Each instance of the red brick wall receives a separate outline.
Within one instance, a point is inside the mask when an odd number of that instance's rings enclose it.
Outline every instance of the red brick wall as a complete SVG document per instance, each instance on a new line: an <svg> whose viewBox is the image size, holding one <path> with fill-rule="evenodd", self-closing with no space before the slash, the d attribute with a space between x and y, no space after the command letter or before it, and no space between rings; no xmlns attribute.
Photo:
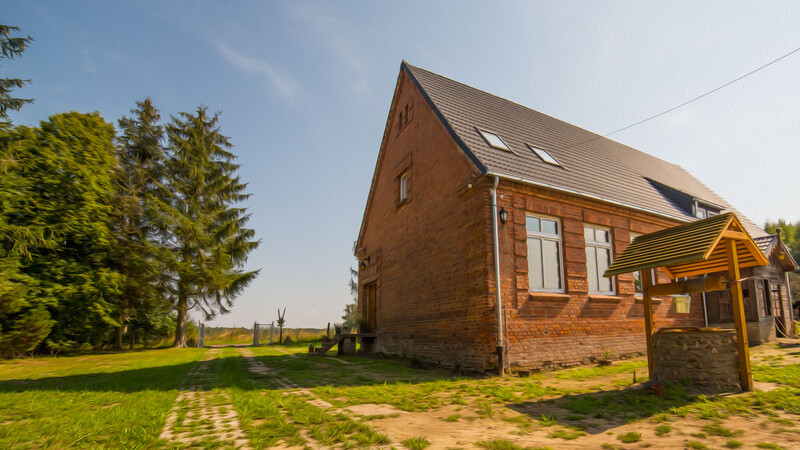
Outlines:
<svg viewBox="0 0 800 450"><path fill-rule="evenodd" d="M645 352L643 304L636 298L631 274L617 276L614 296L588 295L583 229L584 224L600 225L611 229L614 256L618 256L629 245L631 232L639 234L650 233L679 223L620 207L503 180L498 191L498 204L509 212L508 222L500 230L502 292L506 309L507 351L510 367L537 368L582 362L601 357L607 349L615 357ZM562 224L562 244L566 292L562 294L533 293L528 290L526 212L558 217ZM679 326L704 326L702 300L694 296L690 314L675 314L671 299L665 299L655 306L656 328ZM665 274L660 274L660 283L669 281ZM491 271L489 275L493 286L494 275Z"/></svg>
<svg viewBox="0 0 800 450"><path fill-rule="evenodd" d="M359 309L364 312L364 285L375 282L377 286L377 339L375 350L456 366L481 370L496 366L495 284L491 219L490 179L478 176L479 172L453 140L411 80L401 72L393 102L357 252L359 257L370 258L366 268L359 273ZM586 275L583 224L593 224L611 228L614 254L619 255L629 243L631 232L643 234L679 224L674 221L620 207L503 180L500 185L498 204L509 212L509 222L500 226L501 280L504 305L507 360L512 368L537 368L588 361L609 352L615 357L645 352L643 306L634 295L632 274L618 276L615 296L589 296ZM528 289L525 212L558 217L563 227L563 254L566 290L564 294L531 293ZM655 305L656 327L704 325L701 297L694 297L690 315L676 314L670 299ZM399 177L404 173L409 173L409 200L399 203Z"/></svg>
<svg viewBox="0 0 800 450"><path fill-rule="evenodd" d="M375 350L467 368L483 369L494 344L490 335L494 317L493 303L488 296L488 273L491 269L492 245L490 230L485 225L491 218L488 190L480 185L484 178L474 179L480 172L457 146L411 80L403 73L400 78L391 112L383 150L377 165L372 195L365 218L366 222L357 252L370 259L368 266L359 273L359 309L364 310L364 284L377 282L377 340ZM399 204L399 176L404 173L409 173L409 200Z"/></svg>

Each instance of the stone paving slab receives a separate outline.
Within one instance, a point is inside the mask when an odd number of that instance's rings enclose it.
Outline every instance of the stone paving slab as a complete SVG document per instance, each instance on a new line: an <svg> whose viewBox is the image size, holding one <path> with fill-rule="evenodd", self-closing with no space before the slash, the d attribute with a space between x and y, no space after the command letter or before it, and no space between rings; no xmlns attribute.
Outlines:
<svg viewBox="0 0 800 450"><path fill-rule="evenodd" d="M213 360L217 358L221 349L213 348L208 350L183 380L179 390L180 392L166 421L160 437L165 440L179 444L196 445L205 440L212 440L230 444L239 449L250 449L249 442L242 430L238 413L233 406L231 399L226 392L218 391L214 392L210 391L212 384L217 378L213 371Z"/></svg>

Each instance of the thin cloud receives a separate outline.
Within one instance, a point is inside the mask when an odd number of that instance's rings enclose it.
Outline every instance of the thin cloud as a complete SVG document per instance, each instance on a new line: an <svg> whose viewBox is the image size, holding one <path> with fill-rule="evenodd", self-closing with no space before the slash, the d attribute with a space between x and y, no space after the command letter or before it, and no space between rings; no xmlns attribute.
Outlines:
<svg viewBox="0 0 800 450"><path fill-rule="evenodd" d="M255 73L264 77L268 84L269 90L273 93L284 99L294 102L301 93L301 89L298 83L291 77L283 73L273 65L266 61L251 57L245 55L230 49L224 45L218 44L217 46L221 54L227 61L245 72Z"/></svg>
<svg viewBox="0 0 800 450"><path fill-rule="evenodd" d="M294 9L292 12L295 17L306 22L321 38L321 42L326 43L330 51L356 74L350 86L357 93L366 93L369 89L367 73L362 61L350 41L346 38L349 27L335 16L325 13L320 7L308 5L304 7Z"/></svg>

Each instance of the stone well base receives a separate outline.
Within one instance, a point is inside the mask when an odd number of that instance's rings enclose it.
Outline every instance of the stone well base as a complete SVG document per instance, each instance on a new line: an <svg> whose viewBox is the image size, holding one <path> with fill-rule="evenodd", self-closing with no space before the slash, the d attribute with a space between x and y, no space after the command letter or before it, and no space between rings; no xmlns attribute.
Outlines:
<svg viewBox="0 0 800 450"><path fill-rule="evenodd" d="M669 380L678 380L689 379L693 387L711 391L724 392L741 390L738 362L738 354L735 338L735 331L716 328L672 328L660 330L653 335L654 375L650 379Z"/></svg>

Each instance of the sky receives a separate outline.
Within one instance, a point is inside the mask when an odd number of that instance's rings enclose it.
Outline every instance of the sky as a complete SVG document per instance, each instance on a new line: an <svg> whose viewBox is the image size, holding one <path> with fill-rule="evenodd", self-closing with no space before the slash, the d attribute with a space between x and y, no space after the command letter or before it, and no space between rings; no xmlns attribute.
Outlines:
<svg viewBox="0 0 800 450"><path fill-rule="evenodd" d="M661 112L718 87L800 47L800 2L792 1L585 1L472 2L458 1L273 1L0 1L3 24L16 26L35 40L20 59L2 61L0 76L32 79L31 84L14 92L36 102L9 116L15 124L33 125L53 114L67 111L98 112L110 123L129 113L137 101L149 97L165 118L203 105L221 113L221 131L231 138L251 198L246 204L261 245L250 256L246 269L261 269L259 277L236 299L233 311L208 323L212 326L247 326L276 320L277 308L285 308L288 327L323 327L329 322L340 322L344 305L352 301L348 286L349 269L357 264L353 252L400 65L402 60L603 135ZM758 224L777 219L800 221L800 52L726 88L658 118L609 137L685 168Z"/></svg>

